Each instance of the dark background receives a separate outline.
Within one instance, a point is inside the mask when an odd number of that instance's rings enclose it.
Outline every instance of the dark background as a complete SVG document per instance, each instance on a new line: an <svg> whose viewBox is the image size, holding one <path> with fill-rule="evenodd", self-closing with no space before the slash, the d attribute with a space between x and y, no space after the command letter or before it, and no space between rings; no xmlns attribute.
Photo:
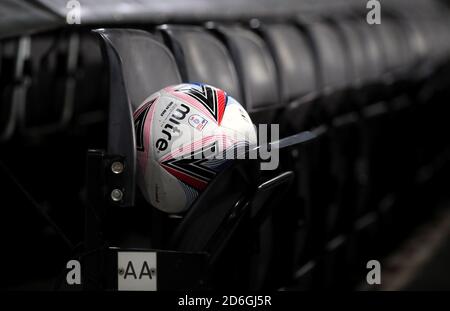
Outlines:
<svg viewBox="0 0 450 311"><path fill-rule="evenodd" d="M176 35L164 33L158 26L168 24L184 28L199 27L223 45L236 72L236 88L242 91L241 101L254 120L265 120L272 116L254 109L272 99L259 98L242 61L236 55L227 38L205 27L205 22L211 21L231 27L238 25L259 37L275 68L271 95L274 105L288 107L290 102L300 99L312 106L324 105L321 111L293 114L283 119L271 119L274 123L287 124L283 136L313 129L339 115L349 112L347 102L353 102L357 113L381 101L388 111L405 102L412 107L367 122L367 127L357 127L329 136L303 155L295 156L286 152L282 168L295 171L297 177L292 187L261 226L239 228L228 244L213 275L212 288L279 289L372 289L364 286L367 259L379 258L391 282L375 289L416 290L449 290L450 237L449 232L449 139L448 114L450 38L450 11L438 4L450 5L450 1L382 1L382 23L390 21L403 34L385 31L375 47L384 53L379 65L369 68L369 61L362 62L368 69L361 72L378 72L372 77L355 79L348 83L338 72L356 65L350 61L343 64L338 51L327 39L322 42L331 52L321 58L321 43L310 26L324 22L335 32L341 24L356 25L365 24L365 1L270 1L128 1L82 1L82 25L65 24L66 1L48 0L25 1L8 0L0 2L0 169L2 272L1 289L51 290L57 288L67 260L85 251L84 236L86 193L86 153L88 149L107 149L108 112L111 95L107 58L102 55L100 41L90 31L99 28L130 28L148 31L174 54L184 82L192 81L189 70L188 52L178 53ZM163 243L172 233L173 221L147 204L137 192L137 205L115 220L123 247L144 247L170 249ZM298 81L284 77L281 62L277 57L268 34L275 23L294 25L313 55L313 71L320 77L313 81L305 75ZM357 161L350 148L371 145L365 164L372 175L367 187L346 189L338 186L357 187ZM414 25L424 34L424 49L415 55L399 41L411 34L405 24ZM338 198L337 233L326 226L332 212L323 207L329 198ZM338 43L347 42L345 55L358 55L358 48L368 58L367 42L357 46L350 45L339 33ZM341 236L345 236L345 252L328 253L327 246ZM307 57L298 53L291 68L304 66ZM354 229L371 215L376 215L374 224L360 229ZM342 150L337 159L339 173L331 172L336 155L329 150ZM345 107L334 116L327 110L330 105ZM202 80L207 83L221 80L212 75ZM225 197L233 187L224 187ZM254 28L257 19L263 28ZM369 129L367 133L360 133L361 128ZM360 215L356 206L363 206ZM392 60L392 68L385 64ZM307 85L314 85L303 93ZM293 85L292 95L287 90Z"/></svg>

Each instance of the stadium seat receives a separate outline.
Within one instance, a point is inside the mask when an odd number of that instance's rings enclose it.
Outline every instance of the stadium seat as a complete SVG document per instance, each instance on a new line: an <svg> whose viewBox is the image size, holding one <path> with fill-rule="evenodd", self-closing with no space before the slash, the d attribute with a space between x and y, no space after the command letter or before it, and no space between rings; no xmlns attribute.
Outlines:
<svg viewBox="0 0 450 311"><path fill-rule="evenodd" d="M78 66L75 75L75 94L73 99L74 103L74 123L81 125L87 125L105 121L106 117L104 113L108 99L107 86L108 88L108 79L106 62L102 59L102 55L99 42L93 34L81 31L77 34L79 38L79 44L77 62ZM93 84L91 81L97 81Z"/></svg>
<svg viewBox="0 0 450 311"><path fill-rule="evenodd" d="M118 29L100 29L96 31L101 37L108 59L110 78L110 94L108 138L108 152L125 157L125 164L128 168L125 175L127 194L123 201L125 205L134 205L135 191L135 169L136 146L132 114L135 109L142 104L145 99L156 91L167 86L180 83L181 78L172 55L165 46L156 40L147 32L138 30ZM133 45L133 49L128 48ZM153 61L158 58L157 62Z"/></svg>
<svg viewBox="0 0 450 311"><path fill-rule="evenodd" d="M319 68L319 89L321 100L321 106L326 118L334 117L345 112L352 111L353 107L348 107L349 103L342 101L342 97L348 89L353 87L353 83L351 74L352 70L350 60L348 57L347 51L341 36L328 21L315 21L304 26L312 41L315 50Z"/></svg>
<svg viewBox="0 0 450 311"><path fill-rule="evenodd" d="M78 50L78 37L76 34L70 35L62 32L57 36L46 34L38 36L32 36L30 43L29 70L29 83L25 91L26 95L23 105L18 108L18 119L21 133L28 136L38 137L43 134L48 134L66 128L71 120L73 111L74 83L74 75L76 70ZM44 107L42 103L46 103Z"/></svg>
<svg viewBox="0 0 450 311"><path fill-rule="evenodd" d="M196 82L209 84L228 91L228 95L232 96L239 102L243 100L241 88L235 66L227 49L221 42L210 33L203 28L194 26L188 26L165 25L158 27L163 35L166 42L172 51L177 61L182 77L183 82L195 83Z"/></svg>
<svg viewBox="0 0 450 311"><path fill-rule="evenodd" d="M208 25L225 43L234 61L243 88L244 104L251 117L254 124L282 125L284 121L282 117L284 112L284 106L280 99L280 85L274 60L267 44L256 32L242 26L216 26ZM266 257L265 264L255 262L254 266L262 266L262 269L268 269L274 272L276 266L278 271L266 277L271 278L270 283L281 283L289 277L291 272L287 266L280 267L280 263L285 257L285 252L291 252L292 246L290 236L283 235L280 239L284 242L273 245L272 256L265 255L261 245L261 255ZM278 231L283 231L286 224L285 220L286 210L292 207L281 208L277 207L261 229L259 240L268 242L277 239ZM288 155L288 150L281 150L280 159L286 159ZM281 164L276 171L290 168ZM273 172L262 172L267 176L273 175ZM268 127L268 138L270 138L271 127ZM269 225L272 223L276 224L274 228ZM271 267L267 268L270 261ZM258 274L263 275L264 271ZM256 277L261 279L261 275Z"/></svg>
<svg viewBox="0 0 450 311"><path fill-rule="evenodd" d="M346 23L350 23L354 30L358 33L358 37L363 47L364 61L365 65L357 76L363 75L364 86L356 95L358 96L357 103L363 107L380 100L385 96L383 88L386 83L384 73L385 61L382 53L382 49L378 39L371 27L364 22L356 19L348 19ZM350 44L357 44L355 42Z"/></svg>
<svg viewBox="0 0 450 311"><path fill-rule="evenodd" d="M382 79L368 88L360 103L363 110L363 121L360 129L362 146L356 169L356 176L365 177L357 179L357 193L360 193L357 204L355 228L355 234L350 238L350 243L356 243L350 251L358 250L359 255L351 257L361 260L371 256L375 256L384 246L380 239L376 243L377 232L381 235L388 230L393 211L396 206L390 203L389 196L396 191L402 191L398 186L407 187L407 182L413 179L410 175L414 171L410 163L412 147L409 142L413 136L404 129L411 129L410 121L413 103L407 93L413 84L414 70L421 53L407 42L408 34L405 29L401 29L401 24L394 20L387 20L382 27L371 30L370 26L363 26L359 29L365 34L362 38L366 40L377 40L379 49L382 54L378 68L382 69L379 75Z"/></svg>
<svg viewBox="0 0 450 311"><path fill-rule="evenodd" d="M313 52L308 38L294 25L279 23L263 23L256 29L266 41L274 58L280 82L280 90L281 100L286 109L280 117L281 124L281 135L285 136L309 130L319 123L316 119L317 106L315 101L317 84L317 69ZM296 173L294 187L287 197L286 204L287 209L281 214L276 216L275 220L280 224L278 228L280 237L284 242L285 248L280 250L280 257L289 258L289 265L282 266L289 272L289 280L293 278L295 273L303 264L312 259L319 247L320 233L317 224L315 205L311 182L315 180L316 159L315 154L315 143L308 144L290 149L289 157L284 157L282 161L286 166L291 165ZM284 271L280 271L281 279L285 278Z"/></svg>
<svg viewBox="0 0 450 311"><path fill-rule="evenodd" d="M181 83L181 79L174 58L167 48L146 31L129 29L98 29L93 32L98 35L105 56L109 74L108 136L107 147L108 154L114 157L111 161L122 161L125 169L121 175L121 179L116 181L108 187L120 187L124 194L122 200L116 204L109 202L110 207L106 216L102 206L107 203L100 203L104 198L98 196L97 191L89 189L98 187L95 183L99 182L97 170L102 170L102 165L96 168L96 163L100 162L103 153L96 151L90 151L88 158L88 195L88 205L85 215L86 220L85 249L90 250L100 249L106 243L123 247L140 247L147 246L152 242L150 236L151 232L155 232L154 240L160 239L161 232L148 227L143 233L132 226L148 208L140 209L136 208L129 210L136 205L136 145L133 119L132 114L136 108L140 106L146 98L156 91L169 85ZM115 226L113 231L106 222L112 223L129 216L134 220L127 225L120 226L120 230ZM97 277L101 277L95 267L98 263L97 259L93 258L86 260L86 271L93 269ZM154 221L163 220L168 217L155 217L145 214L150 224ZM117 206L127 207L128 214L124 211L117 213ZM85 288L95 288L97 284L88 281ZM135 48L129 50L130 45Z"/></svg>
<svg viewBox="0 0 450 311"><path fill-rule="evenodd" d="M211 32L197 27L185 27L165 25L160 28L167 43L172 49L180 67L184 69L184 82L193 82L197 81L214 85L226 89L227 93L239 100L246 106L254 123L270 123L274 118L276 111L279 107L277 86L273 61L265 46L265 43L252 32L238 27L218 27ZM249 234L259 236L256 241L267 241L261 244L256 253L251 256L260 263L251 265L250 275L259 281L252 282L256 288L260 288L264 285L268 268L272 256L266 250L271 238L270 227L262 225L270 219L270 211L261 224L254 227ZM246 188L254 186L253 184L245 185L236 181L227 181L223 178L222 182L229 187L229 196L231 200L236 200L235 195L241 195ZM233 202L223 201L221 212L216 211L217 217L222 217L224 212L228 213ZM205 193L201 196L212 197L216 195ZM232 190L230 186L235 184L238 188ZM198 222L204 229L204 222ZM211 228L215 230L214 223L211 223ZM251 205L254 209L255 201L252 201ZM205 45L205 41L211 43ZM214 217L208 213L209 217Z"/></svg>
<svg viewBox="0 0 450 311"><path fill-rule="evenodd" d="M339 279L338 272L345 273L347 241L346 236L349 232L353 205L351 201L351 184L353 176L352 166L359 138L357 132L358 116L354 99L354 92L358 89L359 81L355 73L358 68L363 52L349 42L356 39L348 33L344 34L334 22L327 20L318 20L305 25L313 43L316 52L320 76L319 96L323 119L328 128L327 132L317 144L321 145L319 153L320 161L319 176L318 191L319 205L315 207L322 210L324 239L323 256L319 256L318 265L319 278L323 281L318 285L328 289L333 286L331 280ZM339 270L328 268L334 266L342 266Z"/></svg>
<svg viewBox="0 0 450 311"><path fill-rule="evenodd" d="M5 109L6 113L6 124L2 130L2 140L7 140L13 135L19 125L18 122L18 115L21 107L23 107L29 81L28 76L30 70L28 61L30 50L30 38L26 36L20 38L15 42L13 40L5 44L3 57L5 77L9 81L5 83L2 96L2 109ZM12 75L8 77L9 74L13 74Z"/></svg>
<svg viewBox="0 0 450 311"><path fill-rule="evenodd" d="M18 57L18 42L15 40L10 40L8 41L3 41L0 47L0 107L1 111L0 118L0 141L8 140L14 132L16 120L15 118L14 107L12 103L12 98L14 87L16 62Z"/></svg>
<svg viewBox="0 0 450 311"><path fill-rule="evenodd" d="M330 126L328 135L324 137L323 162L328 161L329 175L327 179L331 181L327 190L329 196L325 213L328 218L326 224L328 239L345 231L344 227L348 221L348 217L351 213L351 206L347 200L348 194L347 187L352 176L351 165L358 139L356 135L355 126L358 116L355 112L357 107L354 103L352 92L356 89L359 82L355 74L357 66L360 66L359 60L362 56L362 51L356 46L350 46L351 35L339 32L339 25L327 22L317 22L306 26L316 48L321 77L321 88L323 92L320 102L326 115L325 119ZM327 173L323 172L324 179Z"/></svg>
<svg viewBox="0 0 450 311"><path fill-rule="evenodd" d="M284 136L309 129L318 124L315 118L315 106L313 102L316 96L318 83L317 70L314 53L309 40L296 26L288 24L279 23L261 24L257 29L267 42L270 50L274 58L279 78L280 92L281 101L285 107L285 112L280 118L283 126L281 132Z"/></svg>
<svg viewBox="0 0 450 311"><path fill-rule="evenodd" d="M220 26L215 29L223 39L225 43L228 47L238 73L240 81L243 87L243 94L244 99L242 103L246 108L255 124L266 124L277 123L276 119L282 107L279 97L278 81L275 64L266 44L259 36L250 30L237 26Z"/></svg>

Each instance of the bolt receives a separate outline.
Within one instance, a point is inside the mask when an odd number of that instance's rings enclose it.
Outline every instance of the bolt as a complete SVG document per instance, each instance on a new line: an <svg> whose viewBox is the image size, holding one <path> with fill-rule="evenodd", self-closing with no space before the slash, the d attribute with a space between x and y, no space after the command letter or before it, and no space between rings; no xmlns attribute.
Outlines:
<svg viewBox="0 0 450 311"><path fill-rule="evenodd" d="M123 268L119 268L118 270L118 274L120 275L124 275L125 272Z"/></svg>
<svg viewBox="0 0 450 311"><path fill-rule="evenodd" d="M116 202L121 201L123 197L123 192L119 189L114 189L113 191L112 189L111 195L111 199Z"/></svg>
<svg viewBox="0 0 450 311"><path fill-rule="evenodd" d="M257 19L251 19L250 22L250 27L256 29L254 28L258 28L260 25L260 21Z"/></svg>
<svg viewBox="0 0 450 311"><path fill-rule="evenodd" d="M119 174L123 172L124 166L122 162L116 161L117 162L113 162L111 166L111 169L114 174Z"/></svg>

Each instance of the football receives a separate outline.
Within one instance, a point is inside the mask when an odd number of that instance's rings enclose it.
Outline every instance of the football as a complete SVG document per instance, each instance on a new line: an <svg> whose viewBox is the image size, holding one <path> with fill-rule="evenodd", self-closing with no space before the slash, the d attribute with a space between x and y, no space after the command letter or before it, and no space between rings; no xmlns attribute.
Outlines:
<svg viewBox="0 0 450 311"><path fill-rule="evenodd" d="M182 84L167 87L149 96L135 111L133 115L135 128L137 155L137 183L145 199L153 206L167 213L181 213L187 210L219 172L250 148L257 145L256 130L246 110L233 98L220 89L206 84Z"/></svg>

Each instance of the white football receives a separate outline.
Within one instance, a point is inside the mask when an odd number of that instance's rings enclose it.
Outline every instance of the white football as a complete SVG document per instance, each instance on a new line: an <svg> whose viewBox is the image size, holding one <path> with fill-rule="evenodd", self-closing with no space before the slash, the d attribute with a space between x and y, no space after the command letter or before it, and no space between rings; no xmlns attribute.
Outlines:
<svg viewBox="0 0 450 311"><path fill-rule="evenodd" d="M255 127L245 109L234 99L226 94L223 90L204 84L182 84L168 87L149 96L134 112L134 117L137 151L137 174L139 187L147 201L160 210L170 213L180 213L186 211L193 203L214 177L230 163L238 155L243 155L242 150L256 146L257 139Z"/></svg>

